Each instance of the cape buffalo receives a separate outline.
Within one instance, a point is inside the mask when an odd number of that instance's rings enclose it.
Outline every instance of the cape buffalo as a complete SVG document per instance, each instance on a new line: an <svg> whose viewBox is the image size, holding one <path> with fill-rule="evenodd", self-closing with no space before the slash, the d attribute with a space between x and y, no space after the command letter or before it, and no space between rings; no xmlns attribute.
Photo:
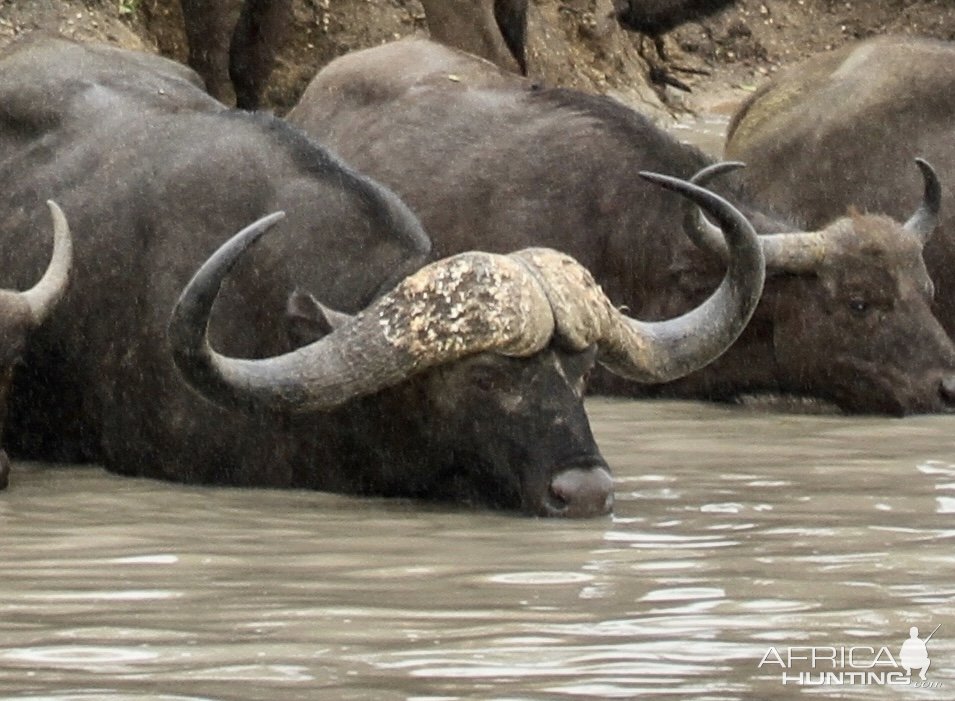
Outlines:
<svg viewBox="0 0 955 701"><path fill-rule="evenodd" d="M279 50L294 26L292 0L180 0L189 50L189 63L202 77L210 94L224 102L233 102L241 109L258 109ZM508 70L527 72L525 48L527 25L527 0L422 0L430 34L436 40L483 57Z"/></svg>
<svg viewBox="0 0 955 701"><path fill-rule="evenodd" d="M641 168L688 177L709 163L699 151L674 140L643 117L613 100L562 89L543 89L438 44L419 40L397 42L339 58L319 73L288 117L351 163L390 186L413 207L432 236L436 256L477 247L495 252L539 244L565 251L591 270L610 298L642 318L663 318L691 309L721 274L718 258L695 247L683 236L673 198L633 176ZM724 399L761 392L807 395L831 400L847 411L897 414L949 410L955 402L955 349L932 314L927 293L931 285L920 253L932 219L923 220L916 235L886 217L850 216L818 225L816 235L775 237L773 245L789 252L772 259L773 273L752 323L731 350L714 363L682 380L652 388L603 378L597 389L619 393ZM758 230L772 234L798 228L775 220L746 208ZM798 255L808 242L818 256ZM918 197L913 193L908 206L915 210Z"/></svg>
<svg viewBox="0 0 955 701"><path fill-rule="evenodd" d="M615 15L620 24L629 29L643 33L655 38L666 32L670 31L683 23L703 18L732 4L733 0L613 0Z"/></svg>
<svg viewBox="0 0 955 701"><path fill-rule="evenodd" d="M39 281L30 289L22 292L0 289L0 374L0 438L2 434L7 406L7 399L13 375L22 360L30 336L45 320L65 293L68 282L72 258L72 243L66 219L59 207L50 200L48 204L54 221L54 234L53 251L48 267ZM7 453L0 446L0 490L7 487L10 469ZM7 229L18 220L18 216L14 213L7 217Z"/></svg>
<svg viewBox="0 0 955 701"><path fill-rule="evenodd" d="M266 84L274 66L277 49L284 43L292 25L292 0L180 0L189 48L189 63L202 77L210 93L221 101L230 101L233 94L236 106L243 109L254 109L258 107Z"/></svg>
<svg viewBox="0 0 955 701"><path fill-rule="evenodd" d="M614 15L622 27L638 32L651 38L659 59L665 62L669 59L666 54L662 35L686 22L704 18L732 4L732 0L613 0ZM647 56L642 39L638 45L638 52L649 64L649 79L654 83L671 86L689 92L690 88L660 65ZM699 73L704 71L674 66L674 69L686 72Z"/></svg>
<svg viewBox="0 0 955 701"><path fill-rule="evenodd" d="M729 156L746 160L745 186L770 206L815 225L846 212L847 206L903 217L919 186L914 172L907 164L922 154L935 166L944 185L945 200L951 201L955 169L955 43L907 37L877 37L811 58L785 71L754 93L732 119L726 147ZM950 335L955 335L955 207L944 207L938 231L926 244L925 260L935 284L937 316Z"/></svg>
<svg viewBox="0 0 955 701"><path fill-rule="evenodd" d="M526 50L527 16L528 0L422 0L430 35L433 40L487 59L507 70L517 70L522 74L527 75Z"/></svg>
<svg viewBox="0 0 955 701"><path fill-rule="evenodd" d="M112 471L190 482L305 487L336 491L455 500L545 515L584 516L607 513L612 503L612 481L591 434L581 399L584 378L596 360L629 377L665 380L707 362L733 341L754 309L762 282L764 260L753 230L727 202L693 185L662 179L708 208L733 238L734 260L724 281L708 300L684 318L649 324L629 320L612 307L587 272L564 256L536 250L505 259L476 255L420 270L431 243L411 211L388 190L341 163L300 132L274 117L226 109L202 91L192 71L161 58L102 46L40 39L15 43L0 55L0 212L31 211L38 192L53 194L70 211L76 249L76 283L30 344L28 367L15 378L7 436L12 451L31 457L102 461ZM202 350L202 321L215 293L204 267L165 334L170 312L191 275L228 235L268 211L286 210L287 222L237 265L217 302L208 333L219 355ZM0 240L0 276L17 259L25 275L41 266L40 244L15 247ZM190 382L230 411L199 399L180 378L172 354Z"/></svg>

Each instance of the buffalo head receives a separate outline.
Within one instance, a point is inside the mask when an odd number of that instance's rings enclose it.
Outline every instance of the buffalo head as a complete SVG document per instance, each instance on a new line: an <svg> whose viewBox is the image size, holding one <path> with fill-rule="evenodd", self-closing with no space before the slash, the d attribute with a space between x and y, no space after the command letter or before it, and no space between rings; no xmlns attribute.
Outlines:
<svg viewBox="0 0 955 701"><path fill-rule="evenodd" d="M39 326L49 314L65 291L72 262L72 244L67 222L60 208L53 201L48 202L54 225L54 240L52 257L47 269L37 284L27 291L0 290L0 436L3 429L7 398L15 368L21 360L31 331ZM0 447L0 489L6 487L10 468L9 460L5 452Z"/></svg>
<svg viewBox="0 0 955 701"><path fill-rule="evenodd" d="M372 484L363 483L363 491L473 501L538 515L583 516L607 513L612 506L612 479L593 439L582 402L587 374L597 361L619 375L645 382L664 382L695 370L723 352L742 331L759 298L764 272L762 252L752 227L730 204L710 192L679 180L648 174L648 178L687 196L717 218L730 244L729 265L722 284L703 304L678 319L647 323L628 318L612 305L587 271L570 257L550 249L534 248L507 255L471 252L443 259L417 270L354 317L330 312L314 300L294 302L297 315L312 318L321 338L292 352L270 358L249 360L224 357L212 349L207 338L208 317L224 277L247 247L282 216L274 214L258 221L226 242L199 270L183 292L170 320L169 337L176 365L188 383L206 397L223 406L286 412L330 412L344 416L350 430L359 425L369 439L349 452L377 462ZM368 450L371 435L390 433L377 454Z"/></svg>
<svg viewBox="0 0 955 701"><path fill-rule="evenodd" d="M761 237L769 277L764 298L765 314L771 317L773 354L782 390L829 399L848 412L877 411L898 415L955 409L955 348L932 311L934 288L922 256L923 247L937 226L942 190L933 169L925 160L916 160L924 180L923 202L903 225L886 216L851 212L818 231L766 234ZM722 234L693 206L685 210L685 231L700 247L726 257ZM717 174L743 166L739 162L716 164L700 171L691 181L703 184Z"/></svg>

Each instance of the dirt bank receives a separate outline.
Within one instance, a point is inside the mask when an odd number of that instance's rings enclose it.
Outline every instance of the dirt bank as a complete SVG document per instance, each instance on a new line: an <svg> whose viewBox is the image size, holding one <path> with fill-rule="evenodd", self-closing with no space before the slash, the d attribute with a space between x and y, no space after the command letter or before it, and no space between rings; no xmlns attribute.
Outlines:
<svg viewBox="0 0 955 701"><path fill-rule="evenodd" d="M666 37L667 44L680 59L710 71L710 76L689 77L688 81L695 93L687 100L689 107L711 112L727 109L782 67L816 53L831 50L851 41L878 34L904 34L928 36L946 40L955 39L955 3L944 0L737 0L732 7L701 23L687 23Z"/></svg>
<svg viewBox="0 0 955 701"><path fill-rule="evenodd" d="M701 22L688 23L666 36L664 42L672 63L704 73L673 73L693 89L690 94L649 84L639 36L623 31L609 15L613 0L531 0L528 56L532 74L545 82L614 95L629 104L664 120L683 111L725 112L781 67L815 52L829 50L857 38L884 33L920 34L947 39L955 39L955 6L948 0L738 0L733 6ZM268 105L280 113L293 104L315 71L337 55L415 33L426 34L423 11L417 0L295 0L295 39L281 49L279 62L266 97ZM0 47L22 32L42 29L85 40L100 40L132 48L158 51L178 60L186 60L186 48L178 0L0 0Z"/></svg>

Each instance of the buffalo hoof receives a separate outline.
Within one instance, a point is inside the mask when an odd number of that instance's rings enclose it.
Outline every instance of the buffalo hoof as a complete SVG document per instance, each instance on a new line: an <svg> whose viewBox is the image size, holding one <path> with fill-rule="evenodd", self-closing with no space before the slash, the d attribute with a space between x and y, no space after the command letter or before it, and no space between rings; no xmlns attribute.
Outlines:
<svg viewBox="0 0 955 701"><path fill-rule="evenodd" d="M572 518L582 518L606 515L612 512L614 499L612 478L606 469L597 467L587 469L575 468L566 470L558 474L550 484L550 500L544 505L548 516L556 516Z"/></svg>

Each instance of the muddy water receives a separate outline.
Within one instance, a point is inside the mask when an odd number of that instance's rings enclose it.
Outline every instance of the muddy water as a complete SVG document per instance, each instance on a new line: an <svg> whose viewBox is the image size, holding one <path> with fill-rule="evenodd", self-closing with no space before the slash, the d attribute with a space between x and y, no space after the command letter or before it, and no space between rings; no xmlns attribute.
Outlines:
<svg viewBox="0 0 955 701"><path fill-rule="evenodd" d="M955 699L955 418L940 416L895 420L770 414L691 403L596 401L588 403L598 440L615 471L617 504L614 517L578 522L538 520L397 501L348 498L317 493L194 488L111 476L98 469L16 464L10 491L0 494L0 699L582 699L605 698L760 699L813 695L845 699ZM811 687L782 681L783 671L798 680L806 661L785 669L787 649L853 649L853 671L895 672L902 643L916 625L922 638L942 624L929 644L928 688L848 684ZM833 662L817 662L815 672L833 672ZM759 666L771 647L780 654Z"/></svg>
<svg viewBox="0 0 955 701"><path fill-rule="evenodd" d="M0 699L592 699L667 698L680 699L955 699L955 418L939 416L896 420L774 414L691 403L631 402L596 399L588 403L596 435L617 477L614 517L580 522L545 521L397 501L349 498L319 493L206 489L114 477L98 469L16 464L11 489L0 498ZM702 116L673 126L677 137L718 155L726 118ZM922 638L940 625L929 643L926 682L904 673L900 648L914 625Z"/></svg>

